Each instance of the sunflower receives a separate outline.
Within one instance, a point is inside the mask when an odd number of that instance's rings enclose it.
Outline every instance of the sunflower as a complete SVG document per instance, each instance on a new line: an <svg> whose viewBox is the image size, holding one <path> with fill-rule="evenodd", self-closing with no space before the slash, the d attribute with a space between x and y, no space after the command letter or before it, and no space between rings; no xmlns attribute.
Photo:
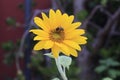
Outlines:
<svg viewBox="0 0 120 80"><path fill-rule="evenodd" d="M41 28L39 29L31 29L30 32L32 32L37 35L34 38L34 40L40 41L34 46L34 50L49 49L51 49L52 55L56 58L58 57L60 52L61 52L66 55L69 56L71 55L76 57L78 56L77 51L81 51L81 47L78 45L86 44L86 42L87 38L83 36L82 35L86 32L82 29L77 29L81 24L81 22L73 22L74 18L74 16L73 15L69 16L66 13L62 14L60 10L53 11L55 10L50 9L49 13L49 17L47 17L45 13L40 13L42 14L42 18L36 17L34 19L34 23L39 27Z"/></svg>

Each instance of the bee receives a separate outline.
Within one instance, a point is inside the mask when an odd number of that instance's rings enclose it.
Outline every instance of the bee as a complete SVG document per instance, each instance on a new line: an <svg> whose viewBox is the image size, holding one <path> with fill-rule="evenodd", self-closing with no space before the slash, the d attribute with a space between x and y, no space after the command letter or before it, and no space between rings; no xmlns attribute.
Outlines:
<svg viewBox="0 0 120 80"><path fill-rule="evenodd" d="M56 30L55 28L56 32L60 33L58 32L63 32L65 30L61 27L57 27Z"/></svg>

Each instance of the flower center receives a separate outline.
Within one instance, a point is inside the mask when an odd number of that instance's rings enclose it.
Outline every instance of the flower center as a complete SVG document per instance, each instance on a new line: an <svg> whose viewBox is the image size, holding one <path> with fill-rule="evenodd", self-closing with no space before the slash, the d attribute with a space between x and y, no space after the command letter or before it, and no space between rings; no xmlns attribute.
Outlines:
<svg viewBox="0 0 120 80"><path fill-rule="evenodd" d="M64 33L64 29L61 27L57 27L56 29L52 30L51 29L50 35L50 39L53 41L58 42L62 42L64 39L64 35L65 37Z"/></svg>

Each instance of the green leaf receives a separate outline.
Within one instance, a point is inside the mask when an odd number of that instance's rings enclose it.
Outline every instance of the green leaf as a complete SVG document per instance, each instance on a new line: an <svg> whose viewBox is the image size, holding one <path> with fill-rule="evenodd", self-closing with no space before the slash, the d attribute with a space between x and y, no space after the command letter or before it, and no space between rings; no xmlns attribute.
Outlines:
<svg viewBox="0 0 120 80"><path fill-rule="evenodd" d="M112 78L106 77L106 78L101 79L103 80L114 80Z"/></svg>
<svg viewBox="0 0 120 80"><path fill-rule="evenodd" d="M112 59L113 58L108 58L106 62L108 66L115 66L113 67L117 66L120 66L120 63L119 62Z"/></svg>
<svg viewBox="0 0 120 80"><path fill-rule="evenodd" d="M40 65L43 60L42 54L41 53L37 53L37 54L31 56L31 64L33 67L37 67L40 66Z"/></svg>
<svg viewBox="0 0 120 80"><path fill-rule="evenodd" d="M95 70L97 73L101 73L107 69L108 67L103 65L101 65L97 67L96 66Z"/></svg>
<svg viewBox="0 0 120 80"><path fill-rule="evenodd" d="M13 49L14 47L14 43L11 41L7 41L9 42L6 42L2 44L2 48L7 51L9 51Z"/></svg>
<svg viewBox="0 0 120 80"><path fill-rule="evenodd" d="M88 12L85 10L81 10L81 11L77 13L77 16L78 20L82 21L85 20L86 16L87 18Z"/></svg>
<svg viewBox="0 0 120 80"><path fill-rule="evenodd" d="M103 47L100 51L101 55L105 58L109 57L111 55L111 51L104 48Z"/></svg>
<svg viewBox="0 0 120 80"><path fill-rule="evenodd" d="M101 4L104 6L106 6L106 5L108 1L109 0L101 0Z"/></svg>
<svg viewBox="0 0 120 80"><path fill-rule="evenodd" d="M51 80L61 80L58 78L54 78Z"/></svg>
<svg viewBox="0 0 120 80"><path fill-rule="evenodd" d="M108 72L108 74L113 78L117 78L115 77L120 76L120 70L110 69Z"/></svg>
<svg viewBox="0 0 120 80"><path fill-rule="evenodd" d="M11 66L15 60L15 54L13 53L8 53L4 55L3 63L7 65Z"/></svg>
<svg viewBox="0 0 120 80"><path fill-rule="evenodd" d="M14 18L10 17L9 16L6 20L6 24L7 24L11 26L15 26L16 24L16 20Z"/></svg>
<svg viewBox="0 0 120 80"><path fill-rule="evenodd" d="M59 56L58 59L59 60L61 65L65 68L69 69L69 65L70 66L72 62L72 58L67 56Z"/></svg>
<svg viewBox="0 0 120 80"><path fill-rule="evenodd" d="M113 58L107 58L109 59L101 60L100 59L100 64L103 64L107 66L111 66L115 67L116 66L120 66L120 63L119 62L112 59Z"/></svg>
<svg viewBox="0 0 120 80"><path fill-rule="evenodd" d="M22 71L20 70L18 71L17 72L17 76L16 80L25 80L25 77Z"/></svg>
<svg viewBox="0 0 120 80"><path fill-rule="evenodd" d="M53 53L45 53L47 54L43 54L51 58L53 58L55 57L51 54Z"/></svg>

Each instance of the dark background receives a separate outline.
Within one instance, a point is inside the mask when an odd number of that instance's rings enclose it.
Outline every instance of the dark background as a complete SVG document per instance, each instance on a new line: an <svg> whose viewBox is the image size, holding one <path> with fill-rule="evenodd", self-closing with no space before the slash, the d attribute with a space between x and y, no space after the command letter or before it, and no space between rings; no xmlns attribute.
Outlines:
<svg viewBox="0 0 120 80"><path fill-rule="evenodd" d="M88 37L88 43L84 46L82 46L82 50L79 54L78 58L71 57L73 58L73 62L71 66L69 71L67 71L67 75L69 79L70 80L120 80L120 26L120 0L14 0L10 1L6 0L1 0L0 3L0 80L50 80L55 77L60 77L55 65L54 60L50 59L42 54L47 52L45 51L40 51L38 52L32 51L32 48L35 43L32 39L34 35L29 34L28 30L31 28L36 28L36 27L33 22L33 18L37 15L40 16L40 13L43 12L48 13L49 9L51 8L55 10L58 9L69 14L70 15L75 15L75 21L79 21L82 22L82 26L79 28L82 28L86 30L86 34L84 35Z"/></svg>

